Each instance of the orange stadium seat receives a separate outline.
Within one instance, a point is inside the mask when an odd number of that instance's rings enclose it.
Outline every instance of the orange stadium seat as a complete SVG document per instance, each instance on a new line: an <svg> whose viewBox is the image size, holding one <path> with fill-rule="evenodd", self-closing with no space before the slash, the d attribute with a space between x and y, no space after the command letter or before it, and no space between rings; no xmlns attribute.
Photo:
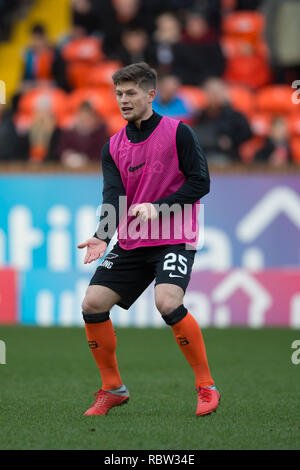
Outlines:
<svg viewBox="0 0 300 470"><path fill-rule="evenodd" d="M67 74L68 80L72 88L80 88L88 86L88 78L94 65L104 60L105 56L102 50L102 42L97 37L85 37L72 40L65 45L62 49L62 54L67 63Z"/></svg>
<svg viewBox="0 0 300 470"><path fill-rule="evenodd" d="M237 55L239 51L240 44L240 40L230 36L225 36L225 35L220 38L220 40L221 46L224 54L227 59L228 61L228 59Z"/></svg>
<svg viewBox="0 0 300 470"><path fill-rule="evenodd" d="M184 100L185 100L192 110L202 109L206 104L206 98L205 94L203 90L195 86L189 85L180 86L179 93Z"/></svg>
<svg viewBox="0 0 300 470"><path fill-rule="evenodd" d="M118 110L117 104L111 91L103 91L103 89L87 88L83 88L74 91L69 95L68 102L70 111L74 113L83 102L88 101L92 104L97 112L102 115L105 119Z"/></svg>
<svg viewBox="0 0 300 470"><path fill-rule="evenodd" d="M259 55L247 56L240 55L231 58L227 60L225 72L224 77L227 82L234 83L238 83L246 85L254 89L256 89L262 86L270 84L272 80L271 70L266 61L265 58Z"/></svg>
<svg viewBox="0 0 300 470"><path fill-rule="evenodd" d="M265 112L275 114L287 114L295 112L295 106L292 102L292 94L293 90L287 85L269 85L259 90L256 95L255 100L255 104L257 111L261 112Z"/></svg>
<svg viewBox="0 0 300 470"><path fill-rule="evenodd" d="M58 125L63 129L70 129L73 125L75 121L75 113L66 112L65 114L59 117L58 121Z"/></svg>
<svg viewBox="0 0 300 470"><path fill-rule="evenodd" d="M253 44L248 41L227 37L223 37L221 42L224 53L227 59L224 78L227 82L243 84L255 89L268 84L272 82L272 75L269 63L269 52L266 44L262 41Z"/></svg>
<svg viewBox="0 0 300 470"><path fill-rule="evenodd" d="M61 116L66 112L67 104L67 94L62 90L57 88L43 87L28 91L21 96L18 106L18 112L22 115L27 115L31 116L37 106L45 104L45 106L49 105L51 109L57 117Z"/></svg>
<svg viewBox="0 0 300 470"><path fill-rule="evenodd" d="M68 81L72 88L83 88L88 86L88 78L93 66L92 64L80 62L73 62L68 64L67 69L67 75Z"/></svg>
<svg viewBox="0 0 300 470"><path fill-rule="evenodd" d="M82 61L86 63L90 63L94 64L104 59L105 58L104 54L102 50L102 44L101 40L95 37L91 36L85 36L87 37L75 39L70 41L65 45L63 46L62 51L63 58L68 62L75 62Z"/></svg>
<svg viewBox="0 0 300 470"><path fill-rule="evenodd" d="M115 61L106 61L95 66L90 70L88 78L87 83L89 87L113 87L112 77L113 73L122 67L122 63Z"/></svg>
<svg viewBox="0 0 300 470"><path fill-rule="evenodd" d="M222 29L224 34L230 36L250 41L253 43L257 42L261 37L264 29L265 23L264 18L262 14L256 11L239 11L228 14L224 17L222 25Z"/></svg>
<svg viewBox="0 0 300 470"><path fill-rule="evenodd" d="M241 85L229 85L229 96L231 104L235 109L241 112L247 116L251 115L253 111L253 102L254 96L253 92L246 87Z"/></svg>

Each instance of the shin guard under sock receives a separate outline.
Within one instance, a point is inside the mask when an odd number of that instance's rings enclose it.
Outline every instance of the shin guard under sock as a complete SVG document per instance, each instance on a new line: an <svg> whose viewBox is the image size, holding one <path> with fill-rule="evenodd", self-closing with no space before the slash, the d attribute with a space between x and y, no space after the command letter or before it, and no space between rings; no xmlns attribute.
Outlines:
<svg viewBox="0 0 300 470"><path fill-rule="evenodd" d="M105 312L103 313L87 314L83 313L83 317L85 322L85 326L88 343L97 365L101 375L102 381L102 388L105 390L109 390L120 387L123 384L119 373L115 350L116 352L117 341L114 329L111 321L109 317L109 312Z"/></svg>
<svg viewBox="0 0 300 470"><path fill-rule="evenodd" d="M200 386L209 386L215 384L210 374L205 347L200 327L194 318L182 304L170 314L163 317L167 324L171 326L175 338L181 350L194 372L195 376L195 381L196 387Z"/></svg>

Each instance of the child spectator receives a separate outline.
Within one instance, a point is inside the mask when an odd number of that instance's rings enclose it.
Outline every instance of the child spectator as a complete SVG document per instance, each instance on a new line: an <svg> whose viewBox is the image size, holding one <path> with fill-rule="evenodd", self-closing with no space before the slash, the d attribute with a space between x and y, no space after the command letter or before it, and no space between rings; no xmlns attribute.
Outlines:
<svg viewBox="0 0 300 470"><path fill-rule="evenodd" d="M273 120L271 128L270 136L265 139L264 146L256 153L255 157L255 161L260 162L266 162L273 166L279 166L283 165L292 161L291 150L289 144L289 134L287 124L285 120L281 117L277 117Z"/></svg>
<svg viewBox="0 0 300 470"><path fill-rule="evenodd" d="M40 24L35 24L31 30L31 37L29 47L25 50L24 61L24 66L22 82L19 88L19 92L22 93L35 86L39 86L41 82L45 83L46 82L55 84L60 87L69 90L69 88L65 74L65 63L60 53L59 49L55 49L51 44L44 26ZM19 95L16 95L15 100L18 100ZM18 105L14 102L14 106Z"/></svg>
<svg viewBox="0 0 300 470"><path fill-rule="evenodd" d="M24 64L23 81L35 82L41 80L47 80L49 81L53 80L52 66L54 61L54 50L50 43L43 25L37 24L31 28L31 38L29 47L25 50Z"/></svg>

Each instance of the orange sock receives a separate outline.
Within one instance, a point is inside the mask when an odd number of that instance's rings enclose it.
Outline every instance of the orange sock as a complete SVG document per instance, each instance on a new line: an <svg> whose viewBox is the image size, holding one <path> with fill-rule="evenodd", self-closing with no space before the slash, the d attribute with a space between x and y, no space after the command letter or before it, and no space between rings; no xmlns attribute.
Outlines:
<svg viewBox="0 0 300 470"><path fill-rule="evenodd" d="M102 389L107 390L117 388L123 384L119 373L115 351L116 351L117 341L114 329L111 320L108 319L105 321L95 323L87 322L85 324L86 333L89 345L90 348L96 362L102 378Z"/></svg>
<svg viewBox="0 0 300 470"><path fill-rule="evenodd" d="M184 318L175 324L171 326L176 340L181 350L195 373L195 379L196 387L200 386L209 386L215 384L210 373L207 359L205 347L200 327L192 315L188 312Z"/></svg>

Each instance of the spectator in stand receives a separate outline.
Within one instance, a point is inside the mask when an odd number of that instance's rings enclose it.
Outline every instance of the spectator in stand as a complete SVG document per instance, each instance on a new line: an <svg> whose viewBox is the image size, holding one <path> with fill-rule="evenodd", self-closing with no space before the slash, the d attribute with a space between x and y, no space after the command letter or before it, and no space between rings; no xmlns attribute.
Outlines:
<svg viewBox="0 0 300 470"><path fill-rule="evenodd" d="M200 13L206 18L210 26L215 29L215 31L219 32L221 28L221 23L222 15L221 17L222 10L222 6L223 0L195 0L194 4L193 6L198 9L196 10Z"/></svg>
<svg viewBox="0 0 300 470"><path fill-rule="evenodd" d="M23 159L24 156L21 151L20 143L13 120L10 112L4 104L0 104L0 162L8 162L16 160Z"/></svg>
<svg viewBox="0 0 300 470"><path fill-rule="evenodd" d="M252 133L248 122L244 115L232 108L229 102L229 97L226 84L220 79L216 78L207 81L204 86L204 90L207 98L207 105L198 115L194 123L194 129L207 156L209 162L219 164L225 164L240 160L239 148L241 144L252 137Z"/></svg>
<svg viewBox="0 0 300 470"><path fill-rule="evenodd" d="M58 157L64 165L71 167L81 167L89 162L100 163L100 157L101 149L104 144L109 138L105 124L101 120L99 116L89 102L84 102L80 107L75 118L75 122L74 127L70 130L62 131L58 144L57 153Z"/></svg>
<svg viewBox="0 0 300 470"><path fill-rule="evenodd" d="M54 49L51 45L44 26L40 24L35 24L31 30L31 38L29 47L25 50L24 63L23 81L28 82L34 86L39 80L48 81L52 81L53 79L52 67L55 55L54 53Z"/></svg>
<svg viewBox="0 0 300 470"><path fill-rule="evenodd" d="M56 119L52 111L51 101L44 97L38 101L34 110L32 122L26 137L27 153L31 162L37 163L41 163L51 158L58 140L60 131L56 124Z"/></svg>
<svg viewBox="0 0 300 470"><path fill-rule="evenodd" d="M29 47L25 50L24 61L23 79L20 85L18 94L14 98L14 108L16 108L19 96L24 92L34 87L39 86L42 81L43 84L47 83L56 85L69 91L69 87L65 75L65 63L60 54L59 50L54 48L51 44L46 32L44 26L40 24L35 24L31 30L31 38Z"/></svg>
<svg viewBox="0 0 300 470"><path fill-rule="evenodd" d="M181 42L177 46L177 55L173 70L181 79L183 84L196 85L200 85L206 80L211 77L219 77L223 75L225 65L225 61L216 31L211 27L204 16L196 11L190 11L187 15Z"/></svg>
<svg viewBox="0 0 300 470"><path fill-rule="evenodd" d="M155 29L155 18L161 11L163 7L161 0L153 0L149 1L139 0L101 0L92 0L93 10L99 21L99 29L103 35L104 42L103 45L103 52L109 57L111 57L119 46L121 39L122 32L130 26L134 25L144 29L150 36Z"/></svg>
<svg viewBox="0 0 300 470"><path fill-rule="evenodd" d="M173 68L177 53L177 45L180 41L181 37L181 25L177 17L172 13L167 12L158 16L156 20L156 28L152 36L149 46L149 63L156 69L159 74L173 73Z"/></svg>
<svg viewBox="0 0 300 470"><path fill-rule="evenodd" d="M148 36L146 32L139 27L132 26L125 30L124 31L121 38L121 44L113 56L117 60L118 60L125 66L133 63L144 62L148 62L149 58L148 41Z"/></svg>
<svg viewBox="0 0 300 470"><path fill-rule="evenodd" d="M159 77L158 84L158 93L153 103L153 110L162 115L182 120L188 122L192 120L193 115L191 110L185 101L181 98L179 94L180 81L177 76L171 75L165 75Z"/></svg>
<svg viewBox="0 0 300 470"><path fill-rule="evenodd" d="M255 162L263 162L268 163L273 166L279 166L284 165L291 162L292 158L291 149L289 143L289 136L288 127L285 119L281 117L275 117L272 123L270 135L265 139L264 146L256 153L255 158Z"/></svg>
<svg viewBox="0 0 300 470"><path fill-rule="evenodd" d="M93 13L91 2L90 0L72 0L71 12L72 16L72 21L73 25L84 29L87 34L91 34L95 32L99 29L99 23L97 19Z"/></svg>

